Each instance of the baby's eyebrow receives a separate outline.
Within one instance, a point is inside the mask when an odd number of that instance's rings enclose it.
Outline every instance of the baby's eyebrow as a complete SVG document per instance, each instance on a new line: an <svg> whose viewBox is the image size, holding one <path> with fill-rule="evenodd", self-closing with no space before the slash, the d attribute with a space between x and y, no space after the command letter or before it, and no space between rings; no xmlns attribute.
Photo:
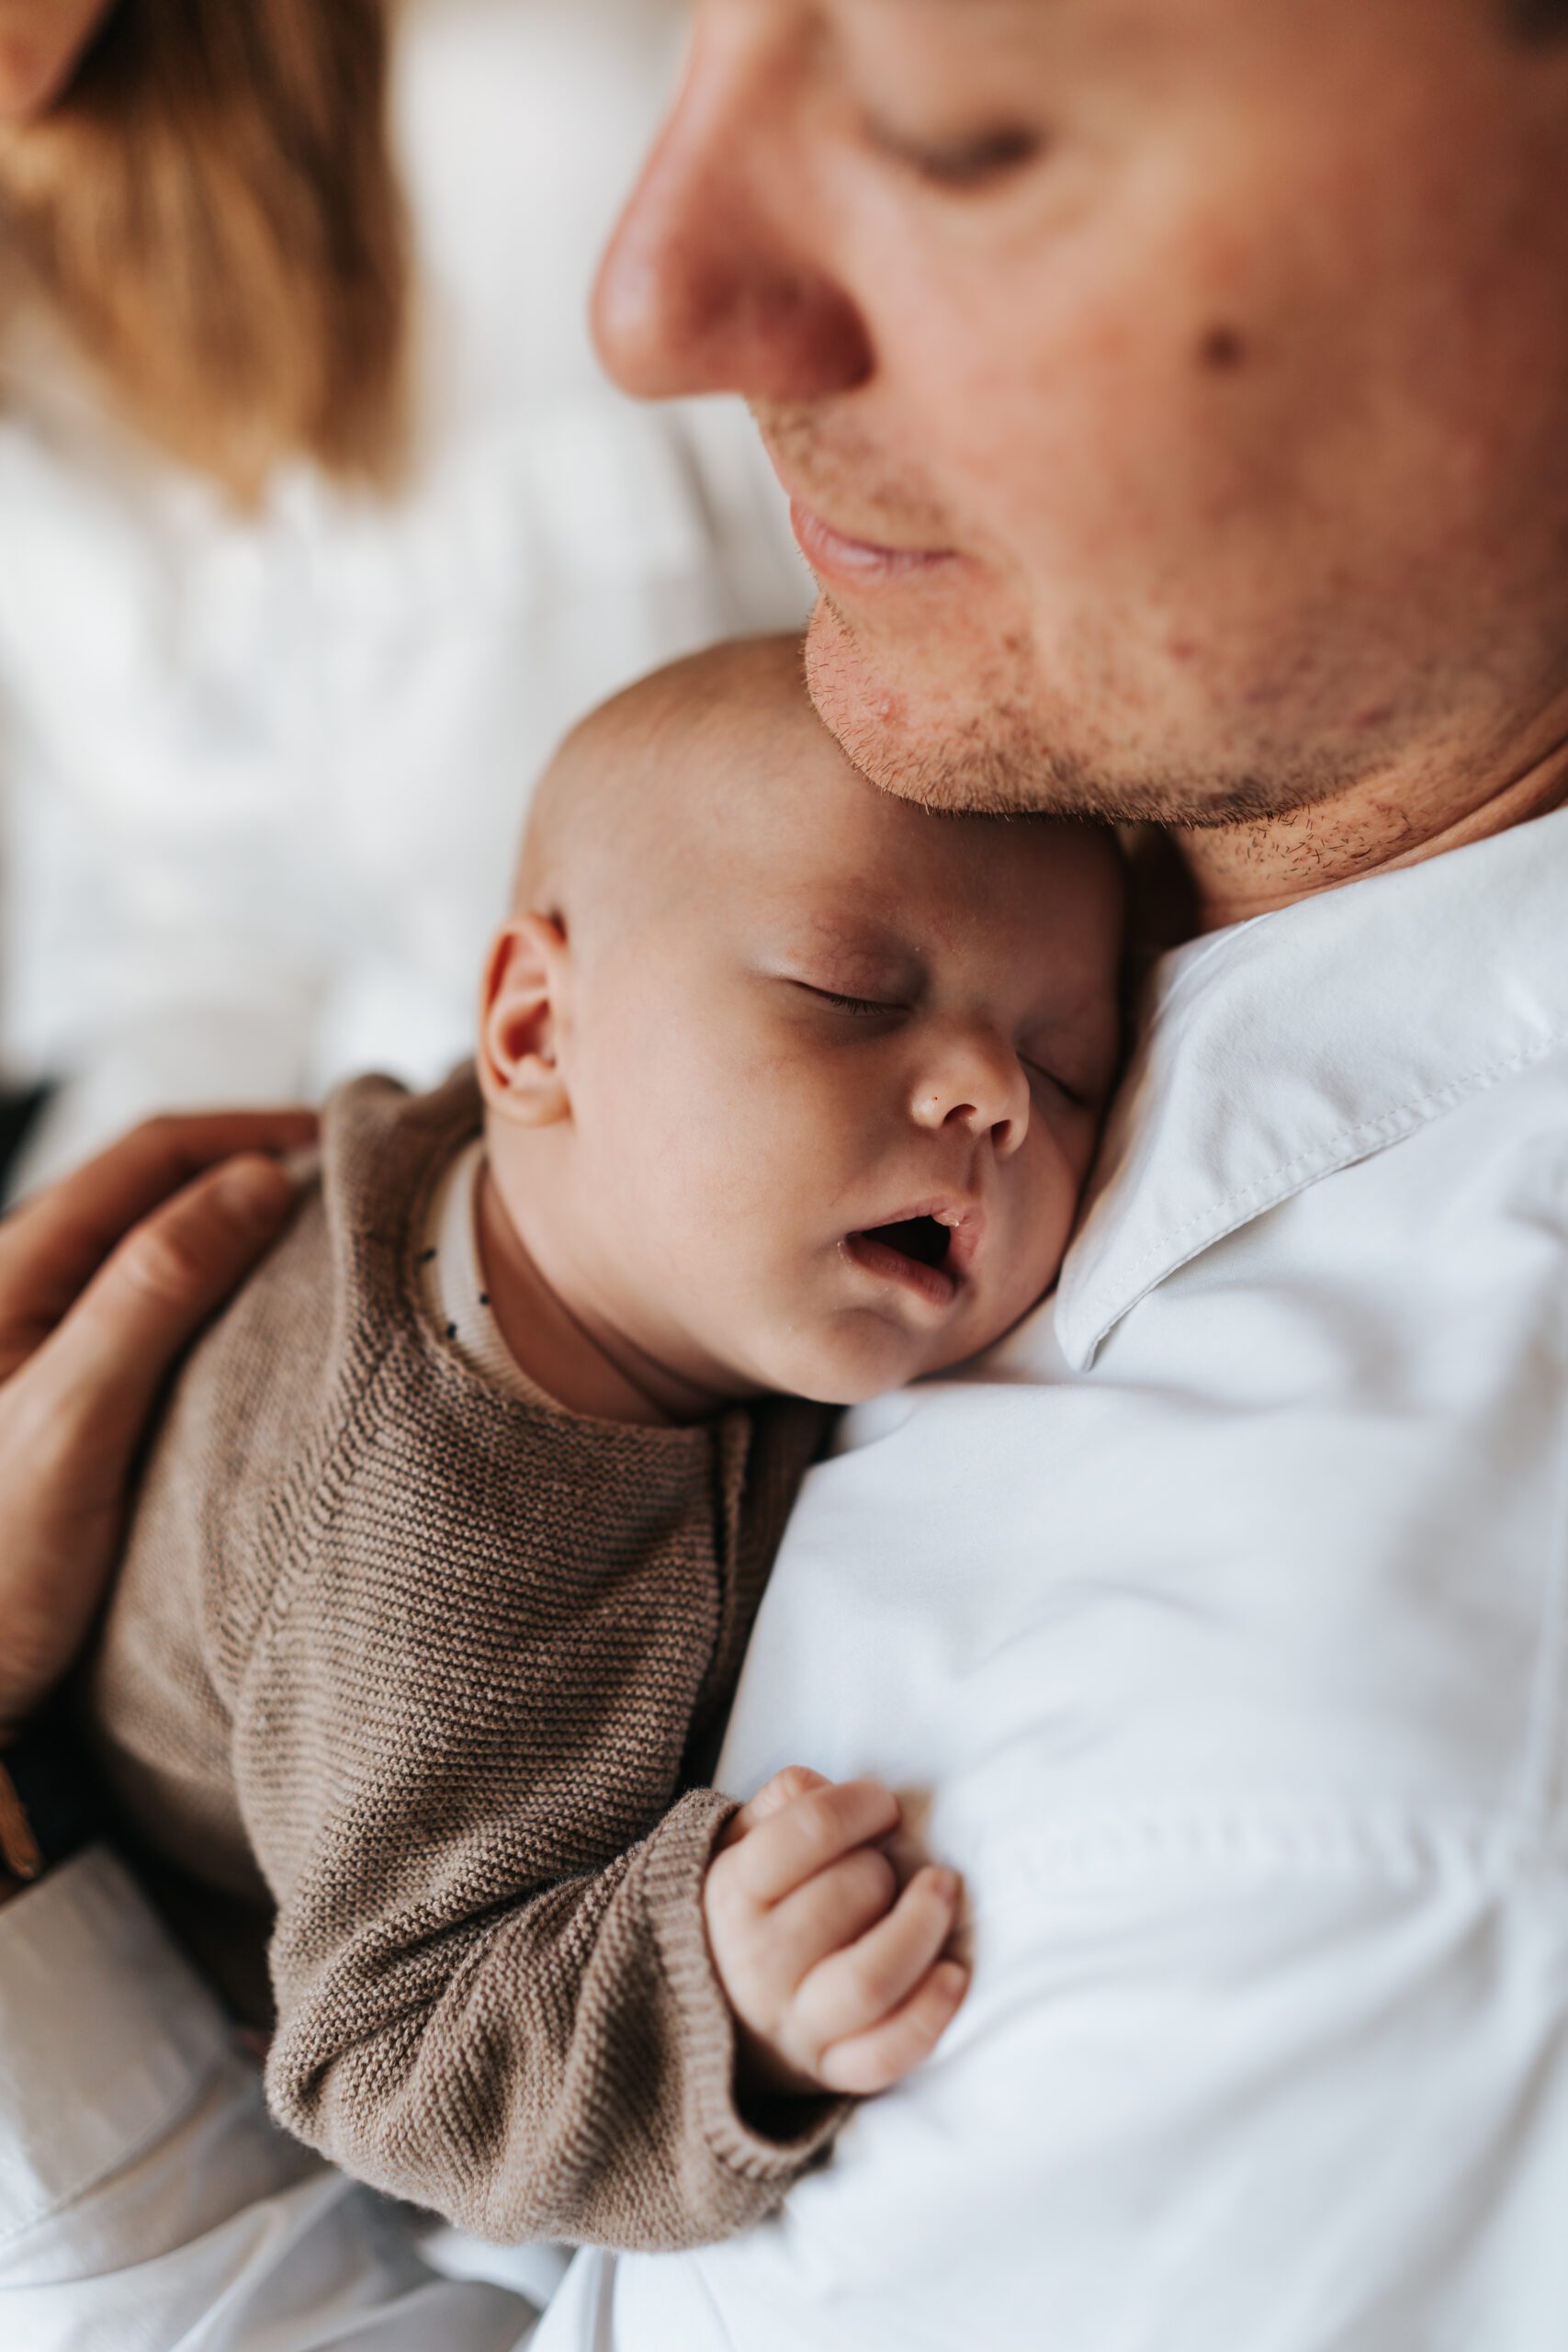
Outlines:
<svg viewBox="0 0 1568 2352"><path fill-rule="evenodd" d="M826 962L840 969L850 967L905 986L916 986L923 976L923 960L910 941L881 924L846 915L825 913L798 921L784 933L790 952L812 963Z"/></svg>

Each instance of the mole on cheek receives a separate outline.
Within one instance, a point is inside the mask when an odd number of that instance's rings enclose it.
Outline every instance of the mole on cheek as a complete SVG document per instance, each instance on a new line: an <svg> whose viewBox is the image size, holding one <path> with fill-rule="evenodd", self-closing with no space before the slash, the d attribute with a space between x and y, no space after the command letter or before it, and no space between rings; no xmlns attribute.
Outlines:
<svg viewBox="0 0 1568 2352"><path fill-rule="evenodd" d="M1199 341L1198 355L1200 365L1209 371L1224 373L1235 372L1246 365L1249 355L1246 341L1238 331L1229 325L1218 324L1207 328Z"/></svg>

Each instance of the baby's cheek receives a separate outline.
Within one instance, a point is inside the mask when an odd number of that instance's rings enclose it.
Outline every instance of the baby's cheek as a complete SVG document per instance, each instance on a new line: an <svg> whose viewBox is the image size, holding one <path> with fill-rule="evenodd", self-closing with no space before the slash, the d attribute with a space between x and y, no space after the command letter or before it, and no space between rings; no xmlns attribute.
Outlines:
<svg viewBox="0 0 1568 2352"><path fill-rule="evenodd" d="M1015 1227L1008 1263L1001 1269L1000 1282L1005 1294L1000 1311L1011 1321L1027 1311L1055 1284L1076 1218L1080 1186L1063 1155L1054 1151L1048 1163L1024 1190L1017 1205Z"/></svg>

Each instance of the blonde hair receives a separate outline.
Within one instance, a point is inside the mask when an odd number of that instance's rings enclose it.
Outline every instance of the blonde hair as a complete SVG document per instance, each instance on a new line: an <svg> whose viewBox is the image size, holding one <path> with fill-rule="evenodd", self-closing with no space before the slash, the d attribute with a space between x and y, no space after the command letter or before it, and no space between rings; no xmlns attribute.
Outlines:
<svg viewBox="0 0 1568 2352"><path fill-rule="evenodd" d="M118 0L67 94L43 119L0 135L0 245L13 272L12 302L39 301L87 365L116 412L152 441L253 502L278 458L303 454L339 477L382 483L395 475L405 442L410 270L407 232L388 130L389 0Z"/></svg>

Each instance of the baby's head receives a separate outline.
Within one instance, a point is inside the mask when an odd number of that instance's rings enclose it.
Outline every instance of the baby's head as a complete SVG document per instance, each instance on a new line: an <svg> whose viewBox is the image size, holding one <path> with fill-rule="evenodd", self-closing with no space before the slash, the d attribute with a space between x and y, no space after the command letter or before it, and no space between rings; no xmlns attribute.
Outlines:
<svg viewBox="0 0 1568 2352"><path fill-rule="evenodd" d="M1110 835L1061 822L936 815L886 795L852 769L810 707L794 639L725 645L654 676L597 711L570 737L539 788L525 852L515 916L495 944L487 975L479 1050L493 1184L509 1221L568 1308L689 1390L716 1398L774 1389L844 1404L952 1364L999 1337L1048 1289L1059 1267L1116 1067L1123 878Z"/></svg>

